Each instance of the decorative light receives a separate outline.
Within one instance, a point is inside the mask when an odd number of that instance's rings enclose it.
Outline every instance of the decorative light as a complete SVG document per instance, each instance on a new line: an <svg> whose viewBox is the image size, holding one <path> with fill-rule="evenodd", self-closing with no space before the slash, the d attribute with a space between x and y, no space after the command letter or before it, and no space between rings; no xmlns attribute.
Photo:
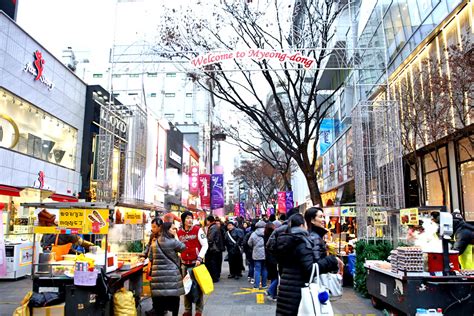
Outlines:
<svg viewBox="0 0 474 316"><path fill-rule="evenodd" d="M23 107L23 102L21 101L19 105L21 107Z"/></svg>
<svg viewBox="0 0 474 316"><path fill-rule="evenodd" d="M37 109L35 115L37 118L39 115L39 111Z"/></svg>
<svg viewBox="0 0 474 316"><path fill-rule="evenodd" d="M31 112L32 112L32 108L30 106L28 111Z"/></svg>
<svg viewBox="0 0 474 316"><path fill-rule="evenodd" d="M6 98L7 96L4 90L3 94L3 98Z"/></svg>
<svg viewBox="0 0 474 316"><path fill-rule="evenodd" d="M12 98L12 102L14 105L16 101L15 98Z"/></svg>

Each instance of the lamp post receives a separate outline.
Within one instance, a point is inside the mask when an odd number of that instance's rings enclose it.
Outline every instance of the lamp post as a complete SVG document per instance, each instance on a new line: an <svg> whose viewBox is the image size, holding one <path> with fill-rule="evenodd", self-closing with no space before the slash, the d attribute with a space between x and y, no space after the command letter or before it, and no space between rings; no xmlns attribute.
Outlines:
<svg viewBox="0 0 474 316"><path fill-rule="evenodd" d="M217 133L213 134L212 126L211 124L210 141L210 151L209 155L210 161L210 173L212 178L213 170L213 144L214 140L218 142L223 141L225 141L226 137L226 134L222 133ZM211 193L211 197L210 214L214 216L212 205L213 205L212 200L212 191ZM220 153L218 153L218 157L220 160Z"/></svg>

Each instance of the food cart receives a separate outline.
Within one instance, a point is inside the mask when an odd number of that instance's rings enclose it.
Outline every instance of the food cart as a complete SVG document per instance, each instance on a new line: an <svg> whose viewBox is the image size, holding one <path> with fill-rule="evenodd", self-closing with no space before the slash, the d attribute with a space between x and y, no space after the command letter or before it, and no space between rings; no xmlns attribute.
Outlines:
<svg viewBox="0 0 474 316"><path fill-rule="evenodd" d="M452 219L451 214L446 212L446 207L419 207L421 208L402 209L399 213L399 221L402 232L406 231L406 227L415 232L413 241L408 238L402 237L402 241L411 245L398 247L392 251L389 258L390 262L369 260L364 265L367 270L367 289L372 301L373 305L377 307L384 304L389 305L392 309L400 311L408 315L415 315L419 308L440 312L435 315L474 315L474 276L471 271L460 270L457 252L448 250L448 240L452 233ZM425 230L418 234L416 233L421 221ZM434 212L440 214L435 217L429 216ZM439 223L433 224L436 217L440 219ZM441 229L437 231L438 224Z"/></svg>
<svg viewBox="0 0 474 316"><path fill-rule="evenodd" d="M62 309L65 315L75 314L80 315L112 315L112 295L127 284L128 289L134 292L135 297L139 298L142 292L142 278L144 264L136 260L132 262L132 256L125 258L120 258L119 254L112 252L108 239L110 219L114 208L104 203L26 203L22 205L35 209L35 222L33 240L37 239L37 234L81 234L96 245L89 247L89 252L80 256L64 254L59 259L57 253L42 252L40 248L33 251L39 253L39 260L32 265L33 292L38 293L50 292L58 294L59 300L64 302ZM44 225L48 220L51 225ZM58 252L58 248L52 249ZM140 300L136 300L137 306ZM35 315L35 307L32 314Z"/></svg>

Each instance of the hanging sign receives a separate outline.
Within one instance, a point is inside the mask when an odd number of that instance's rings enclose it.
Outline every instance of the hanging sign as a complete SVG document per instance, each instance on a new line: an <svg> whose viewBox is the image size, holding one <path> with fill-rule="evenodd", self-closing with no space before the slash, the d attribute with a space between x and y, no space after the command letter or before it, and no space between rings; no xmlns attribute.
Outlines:
<svg viewBox="0 0 474 316"><path fill-rule="evenodd" d="M59 216L58 225L42 226L34 226L34 233L53 234L108 234L109 222L108 217L109 211L106 209L59 209Z"/></svg>
<svg viewBox="0 0 474 316"><path fill-rule="evenodd" d="M408 209L401 209L400 212L400 224L403 225L417 225L419 224L418 213L418 208L410 208Z"/></svg>
<svg viewBox="0 0 474 316"><path fill-rule="evenodd" d="M388 224L388 216L386 211L383 211L379 212L374 212L373 217L375 226L383 226Z"/></svg>
<svg viewBox="0 0 474 316"><path fill-rule="evenodd" d="M125 209L124 224L142 224L143 222L143 212L139 210L131 209L127 209L126 211Z"/></svg>
<svg viewBox="0 0 474 316"><path fill-rule="evenodd" d="M286 192L278 192L278 212L281 213L286 213Z"/></svg>

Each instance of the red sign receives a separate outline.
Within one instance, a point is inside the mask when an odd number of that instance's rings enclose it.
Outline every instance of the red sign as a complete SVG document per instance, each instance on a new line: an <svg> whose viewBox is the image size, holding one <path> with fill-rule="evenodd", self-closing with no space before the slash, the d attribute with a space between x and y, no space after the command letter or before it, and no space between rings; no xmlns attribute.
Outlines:
<svg viewBox="0 0 474 316"><path fill-rule="evenodd" d="M33 55L35 59L32 64L31 62L26 64L24 69L24 73L25 72L29 73L35 77L34 81L39 81L43 84L48 87L49 91L53 89L55 85L52 81L43 75L43 73L45 61L42 56L42 53L38 50L36 50Z"/></svg>
<svg viewBox="0 0 474 316"><path fill-rule="evenodd" d="M240 207L239 203L235 203L234 206L234 215L236 216L240 216Z"/></svg>
<svg viewBox="0 0 474 316"><path fill-rule="evenodd" d="M193 195L198 195L199 191L199 179L198 181L199 173L199 166L191 166L190 170L189 181L189 193Z"/></svg>
<svg viewBox="0 0 474 316"><path fill-rule="evenodd" d="M200 174L199 176L198 174L199 183L199 187L201 203L201 207L204 209L210 209L211 202L210 185L210 175L208 174Z"/></svg>
<svg viewBox="0 0 474 316"><path fill-rule="evenodd" d="M286 213L286 192L278 192L278 212L281 213Z"/></svg>

